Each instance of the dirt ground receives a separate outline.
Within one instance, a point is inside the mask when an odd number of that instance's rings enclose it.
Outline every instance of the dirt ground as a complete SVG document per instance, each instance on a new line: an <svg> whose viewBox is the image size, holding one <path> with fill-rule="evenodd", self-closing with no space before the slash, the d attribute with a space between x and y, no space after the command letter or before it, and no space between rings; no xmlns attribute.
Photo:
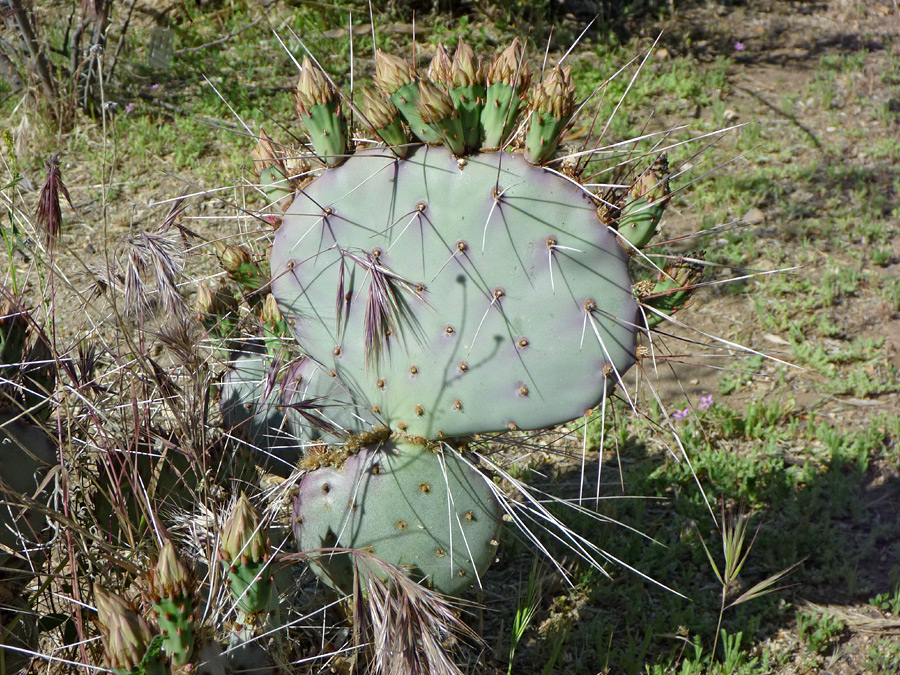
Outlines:
<svg viewBox="0 0 900 675"><path fill-rule="evenodd" d="M821 165L820 176L832 165L860 167L878 186L894 209L900 204L895 170L886 170L870 157L866 147L879 139L900 137L900 115L889 124L867 123L863 110L876 104L900 111L900 101L879 85L886 45L900 36L900 8L890 0L832 0L828 2L763 0L746 3L708 3L678 11L665 27L664 49L673 55L690 54L702 62L729 53L735 62L728 72L729 93L726 101L735 121L761 120L790 129L784 139L795 144L796 162ZM866 654L876 640L900 633L897 617L884 616L870 606L836 600L815 606L841 618L851 630L832 657L814 667L799 658L780 673L815 672L848 675L865 671ZM821 378L797 370L789 375L792 395L800 409L808 408L845 426L863 425L877 413L900 413L900 395L893 392L864 399L824 395ZM759 330L754 308L712 293L697 305L690 322L714 334L723 335L722 326L740 326L741 344L790 360L785 337ZM900 315L873 294L863 292L840 303L831 316L845 332L841 339L863 336L884 337L893 365L900 365ZM834 110L805 107L800 114L781 108L784 95L809 90L821 58L827 55L847 55L866 51L864 66L852 80L842 82L835 103L842 128L835 129ZM791 210L811 200L806 185L788 186L789 202L762 201L748 212L731 214L757 227L761 236L792 242ZM882 465L872 468L871 479L887 519L900 508L900 493L895 480L899 467ZM711 370L683 367L668 390L676 396L683 386L691 399L698 399L703 393L715 391L717 374ZM900 540L900 534L882 544L884 552L860 573L876 584L898 563L893 554ZM799 271L818 279L825 264L851 264L842 251L828 247L820 250L820 263ZM886 273L900 275L900 225L895 218L885 243L893 247L894 261ZM784 631L772 638L769 647L790 651L797 646L797 632ZM757 397L775 385L764 380L744 397ZM772 262L761 258L748 265L757 269L773 269ZM858 142L840 133L856 126ZM730 398L729 405L741 405L739 396ZM825 143L837 136L837 144Z"/></svg>

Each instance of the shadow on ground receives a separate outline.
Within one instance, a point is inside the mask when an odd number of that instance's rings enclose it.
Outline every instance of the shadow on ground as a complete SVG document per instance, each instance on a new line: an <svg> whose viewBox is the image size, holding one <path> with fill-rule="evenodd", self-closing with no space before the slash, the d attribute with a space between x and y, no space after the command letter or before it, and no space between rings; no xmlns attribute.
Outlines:
<svg viewBox="0 0 900 675"><path fill-rule="evenodd" d="M727 592L729 603L754 584L796 563L800 563L775 593L726 609L722 628L732 635L742 632L744 644L765 642L796 626L797 609L805 600L823 605L866 605L875 594L890 591L900 578L900 481L897 470L886 458L897 454L897 438L878 428L844 436L830 427L801 420L781 420L798 431L794 437L747 437L746 419L737 419L726 433L704 439L698 426L682 430L696 474L653 443L628 442L620 457L604 460L600 516L621 524L603 523L562 508L556 510L576 531L640 573L630 572L615 564L603 564L613 579L606 580L549 536L546 542L555 559L571 573L575 587L568 587L548 568L542 602L533 624L545 639L521 644L516 663L530 664L524 672L539 672L550 657L555 635L565 634L560 661L569 673L595 673L607 666L611 672L643 672L646 667L674 668L683 656L694 657L694 639L711 650L722 592L701 542L702 538L722 570L722 541L696 482L702 485L720 524L729 522L740 512L753 512L746 544L753 544L738 583ZM488 623L485 634L489 644L508 645L510 626L492 623L491 618L515 616L517 599L523 596L533 558L511 535L486 582L487 589L504 589L486 598ZM534 467L537 488L577 500L580 466L555 474L549 464ZM594 452L584 474L596 478L598 467ZM686 596L678 598L641 574ZM507 652L504 646L496 655L502 661Z"/></svg>

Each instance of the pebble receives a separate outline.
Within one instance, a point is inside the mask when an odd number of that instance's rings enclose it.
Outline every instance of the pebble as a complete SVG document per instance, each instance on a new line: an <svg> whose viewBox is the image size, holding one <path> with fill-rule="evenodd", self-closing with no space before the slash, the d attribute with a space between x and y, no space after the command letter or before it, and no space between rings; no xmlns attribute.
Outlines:
<svg viewBox="0 0 900 675"><path fill-rule="evenodd" d="M766 217L764 212L760 209L755 207L750 209L743 215L742 220L743 223L752 225L762 223L766 221Z"/></svg>

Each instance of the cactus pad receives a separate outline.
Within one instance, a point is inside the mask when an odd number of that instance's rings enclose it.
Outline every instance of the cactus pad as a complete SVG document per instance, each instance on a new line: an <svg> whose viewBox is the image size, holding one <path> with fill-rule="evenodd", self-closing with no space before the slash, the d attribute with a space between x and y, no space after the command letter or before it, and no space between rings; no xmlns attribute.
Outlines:
<svg viewBox="0 0 900 675"><path fill-rule="evenodd" d="M638 307L632 295L626 255L607 228L597 220L595 202L571 181L508 152L484 153L460 161L443 147L418 147L401 163L382 150L358 151L338 169L328 171L299 194L287 212L271 253L272 290L302 349L334 372L394 429L433 439L513 428L537 429L568 421L590 409L634 360Z"/></svg>
<svg viewBox="0 0 900 675"><path fill-rule="evenodd" d="M279 388L272 372L273 358L267 354L263 347L255 343L246 343L242 351L232 353L232 368L226 375L222 385L221 408L225 427L231 429L258 452L257 461L272 472L287 475L301 456L302 448L292 433L280 408Z"/></svg>
<svg viewBox="0 0 900 675"><path fill-rule="evenodd" d="M382 424L369 409L357 401L357 397L331 372L309 358L300 358L286 373L283 386L283 410L293 433L305 446L317 442L334 443L344 441L350 434L368 431Z"/></svg>
<svg viewBox="0 0 900 675"><path fill-rule="evenodd" d="M500 508L484 476L455 454L439 452L407 440L395 439L377 446L370 446L348 459L340 469L328 468L312 472L303 478L294 504L295 530L301 550L310 552L333 547L364 550L384 561L398 566L442 593L458 594L476 582L494 558ZM353 579L353 563L349 553L325 552L313 560L312 567L326 583L348 592Z"/></svg>
<svg viewBox="0 0 900 675"><path fill-rule="evenodd" d="M381 424L370 410L357 402L354 396L341 381L309 358L301 358L280 374L271 372L275 361L259 345L249 342L241 352L233 354L232 368L227 374L223 383L221 405L225 426L237 431L257 452L257 460L273 473L287 475L311 444L319 442L333 443L340 442L350 434L369 430Z"/></svg>

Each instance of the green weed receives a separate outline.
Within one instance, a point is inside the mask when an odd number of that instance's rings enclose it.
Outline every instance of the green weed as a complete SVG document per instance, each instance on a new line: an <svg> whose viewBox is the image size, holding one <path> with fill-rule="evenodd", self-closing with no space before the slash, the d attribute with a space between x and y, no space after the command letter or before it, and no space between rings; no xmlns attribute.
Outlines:
<svg viewBox="0 0 900 675"><path fill-rule="evenodd" d="M730 591L735 585L748 557L756 537L754 536L748 544L746 540L750 517L745 513L739 513L725 522L721 531L723 562L721 569L701 536L700 541L715 575L721 586L721 602L712 653L715 656L718 637L721 631L723 650L723 660L725 672L731 674L742 660L739 650L742 633L729 636L727 632L721 629L722 620L726 609L758 598L778 590L775 586L797 566L798 562L756 584L726 605Z"/></svg>
<svg viewBox="0 0 900 675"><path fill-rule="evenodd" d="M718 387L721 394L725 395L733 393L753 381L754 377L759 373L763 365L764 357L756 355L747 358L735 365L734 369L723 373L719 379Z"/></svg>
<svg viewBox="0 0 900 675"><path fill-rule="evenodd" d="M865 665L867 671L876 674L889 675L896 672L897 664L900 663L900 643L893 639L889 638L882 638L877 640L875 644L867 649L867 654Z"/></svg>
<svg viewBox="0 0 900 675"><path fill-rule="evenodd" d="M519 643L532 622L541 600L540 596L539 579L541 572L541 566L536 558L532 565L524 595L520 591L519 596L520 600L513 618L512 631L510 638L509 663L507 671L508 675L512 673L514 659L516 650Z"/></svg>
<svg viewBox="0 0 900 675"><path fill-rule="evenodd" d="M870 604L880 611L888 613L896 616L900 616L900 584L896 584L892 592L886 592L880 593L869 600Z"/></svg>
<svg viewBox="0 0 900 675"><path fill-rule="evenodd" d="M845 624L838 618L826 612L822 613L816 612L797 612L798 629L801 639L803 639L810 650L818 654L823 654L829 651L846 628Z"/></svg>

